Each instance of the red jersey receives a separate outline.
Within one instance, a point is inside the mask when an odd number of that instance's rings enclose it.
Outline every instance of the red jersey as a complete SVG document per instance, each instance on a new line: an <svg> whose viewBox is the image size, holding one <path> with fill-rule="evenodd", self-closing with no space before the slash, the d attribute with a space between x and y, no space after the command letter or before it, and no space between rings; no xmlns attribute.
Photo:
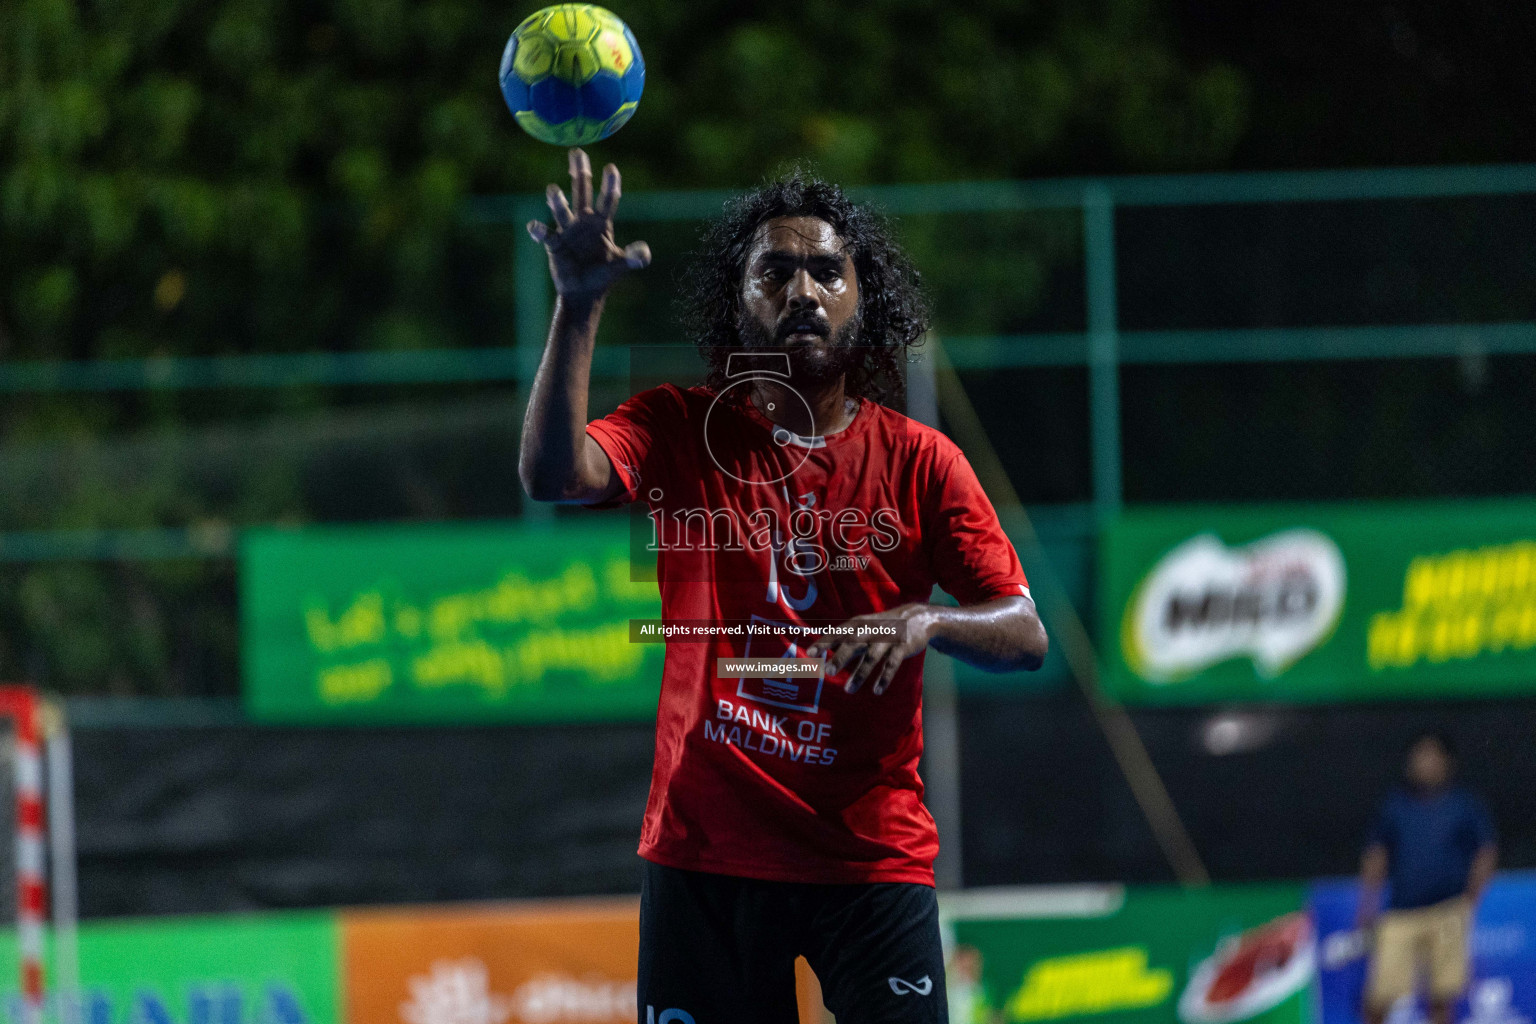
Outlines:
<svg viewBox="0 0 1536 1024"><path fill-rule="evenodd" d="M648 505L664 621L815 624L927 601L936 583L963 605L1029 593L1019 559L967 460L947 436L871 401L861 401L850 426L835 434L803 438L773 424L750 404L726 404L708 389L664 386L640 393L586 428L612 461L625 489L615 504L643 499ZM639 853L648 860L678 868L772 880L832 883L908 882L932 885L938 832L922 800L922 654L905 661L881 696L868 684L850 695L841 686L858 659L837 676L772 680L716 678L716 658L797 655L788 640L747 635L668 643L658 713L656 755Z"/></svg>

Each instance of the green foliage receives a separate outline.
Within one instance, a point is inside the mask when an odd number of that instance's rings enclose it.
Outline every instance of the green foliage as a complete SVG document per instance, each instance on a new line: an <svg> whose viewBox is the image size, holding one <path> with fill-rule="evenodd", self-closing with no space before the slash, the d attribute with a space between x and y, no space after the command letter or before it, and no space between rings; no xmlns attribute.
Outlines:
<svg viewBox="0 0 1536 1024"><path fill-rule="evenodd" d="M697 183L748 182L784 158L806 158L839 180L874 181L1026 176L1067 171L1116 171L1220 166L1245 123L1246 96L1233 70L1225 68L1189 69L1174 52L1153 6L1139 0L1103 0L1091 3L994 3L963 6L885 0L859 6L806 3L781 6L772 21L732 18L730 5L691 6L683 25L717 24L720 38L689 46L656 90L648 85L649 119L637 122L634 143L656 156L682 142L683 166L663 168L667 182L680 173ZM675 18L649 20L645 10L630 16L643 43L659 29L664 43Z"/></svg>
<svg viewBox="0 0 1536 1024"><path fill-rule="evenodd" d="M0 241L9 357L89 357L112 326L115 355L290 350L366 345L400 333L369 326L412 316L439 323L454 297L445 262L455 240L455 210L468 195L536 189L562 172L561 154L520 134L503 108L493 80L501 43L526 10L471 0L340 0L319 4L253 0L195 3L133 0L16 0L0 12ZM855 6L802 0L749 16L736 4L639 1L621 10L641 40L651 70L642 113L597 155L620 161L632 186L746 184L786 160L806 160L847 183L1014 176L1070 170L1138 170L1220 165L1245 125L1245 89L1230 67L1186 68L1146 0L952 5L886 0ZM176 302L156 287L173 270L186 278Z"/></svg>

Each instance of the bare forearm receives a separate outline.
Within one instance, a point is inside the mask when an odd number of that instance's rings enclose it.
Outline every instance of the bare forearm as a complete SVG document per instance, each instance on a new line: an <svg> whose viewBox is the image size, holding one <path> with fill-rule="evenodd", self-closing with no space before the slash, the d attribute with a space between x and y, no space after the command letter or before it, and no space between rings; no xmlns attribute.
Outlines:
<svg viewBox="0 0 1536 1024"><path fill-rule="evenodd" d="M1386 851L1382 847L1373 845L1367 848L1361 858L1360 883L1362 888L1375 890L1380 888L1385 882L1388 869L1388 859Z"/></svg>
<svg viewBox="0 0 1536 1024"><path fill-rule="evenodd" d="M1497 849L1491 845L1480 850L1473 861L1468 881L1467 892L1475 898L1479 897L1491 880L1497 866Z"/></svg>
<svg viewBox="0 0 1536 1024"><path fill-rule="evenodd" d="M519 476L526 491L534 500L598 502L612 496L619 481L600 446L586 437L590 374L597 327L607 290L626 273L646 266L652 259L648 245L637 240L620 250L613 239L613 221L620 194L620 175L614 164L604 167L601 192L594 200L591 162L581 149L569 150L570 199L553 183L545 191L555 225L533 220L526 226L531 237L546 248L557 299L548 342L528 396L519 461Z"/></svg>
<svg viewBox="0 0 1536 1024"><path fill-rule="evenodd" d="M1388 857L1385 849L1378 845L1371 845L1362 855L1360 868L1358 920L1362 923L1372 921L1379 908L1382 888L1386 880L1388 869Z"/></svg>
<svg viewBox="0 0 1536 1024"><path fill-rule="evenodd" d="M519 466L521 480L529 495L538 500L559 500L568 496L579 480L584 450L593 349L603 304L603 299L573 300L558 297L546 346L529 394L523 427Z"/></svg>
<svg viewBox="0 0 1536 1024"><path fill-rule="evenodd" d="M1048 639L1031 599L1022 596L998 599L967 607L930 606L929 644L937 650L989 671L1034 670L1040 668L1048 648Z"/></svg>

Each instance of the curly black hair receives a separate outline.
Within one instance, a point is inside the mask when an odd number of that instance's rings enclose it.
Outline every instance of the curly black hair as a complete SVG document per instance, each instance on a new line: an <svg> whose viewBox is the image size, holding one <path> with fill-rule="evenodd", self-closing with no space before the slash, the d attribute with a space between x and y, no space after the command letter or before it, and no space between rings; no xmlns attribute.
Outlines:
<svg viewBox="0 0 1536 1024"><path fill-rule="evenodd" d="M741 291L747 255L758 230L765 221L778 217L811 216L825 220L844 241L856 271L860 294L859 329L855 342L862 356L846 371L845 393L884 404L904 398L903 362L930 327L929 309L919 273L896 242L888 219L868 205L851 201L841 188L797 168L727 202L723 215L706 229L686 268L680 304L684 329L699 349L709 371L704 385L718 392L727 386L726 370L729 353L740 350Z"/></svg>

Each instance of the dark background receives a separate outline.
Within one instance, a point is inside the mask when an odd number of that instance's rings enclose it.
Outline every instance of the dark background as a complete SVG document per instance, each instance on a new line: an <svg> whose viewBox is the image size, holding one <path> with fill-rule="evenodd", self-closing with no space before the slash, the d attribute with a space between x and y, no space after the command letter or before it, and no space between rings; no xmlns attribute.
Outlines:
<svg viewBox="0 0 1536 1024"><path fill-rule="evenodd" d="M296 730L219 726L78 732L81 911L88 916L637 891L641 863L635 851L650 775L652 731L649 724L516 728ZM1420 729L1446 726L1464 757L1464 780L1484 796L1501 828L1502 855L1509 866L1536 866L1536 791L1528 783L1536 769L1536 700L1455 704L1253 709L1271 737L1256 749L1213 756L1203 737L1216 709L1140 712L1135 722L1212 876L1227 881L1321 876L1352 872L1377 801L1395 782L1404 747ZM963 871L967 886L1093 881L1172 882L1173 876L1083 702L1061 695L1044 699L973 698L962 701Z"/></svg>

